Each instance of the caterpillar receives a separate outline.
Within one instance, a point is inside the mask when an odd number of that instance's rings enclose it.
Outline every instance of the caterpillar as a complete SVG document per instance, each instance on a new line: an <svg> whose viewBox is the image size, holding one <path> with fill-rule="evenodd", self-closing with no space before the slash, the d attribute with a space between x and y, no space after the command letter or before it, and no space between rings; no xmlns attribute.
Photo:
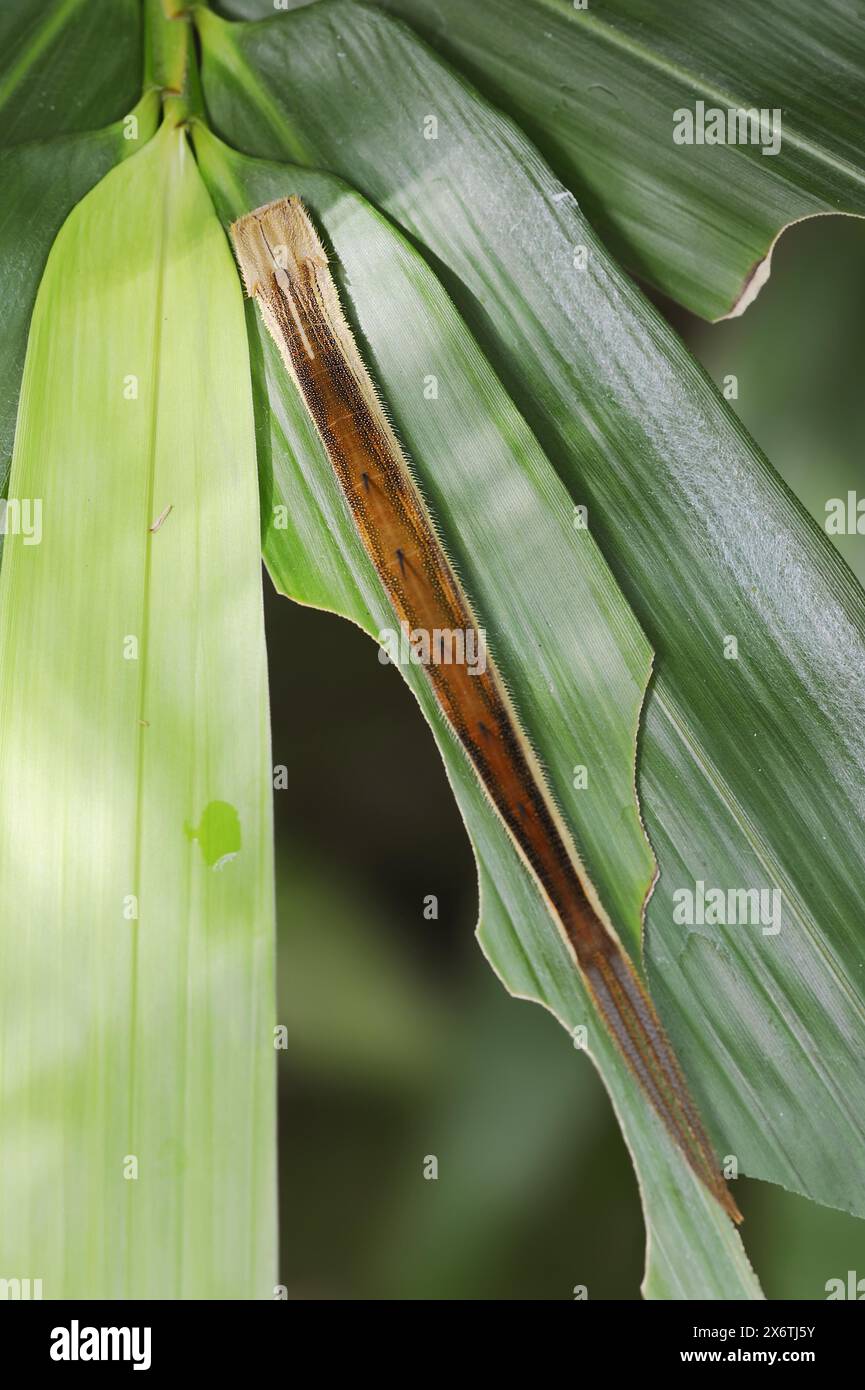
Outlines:
<svg viewBox="0 0 865 1390"><path fill-rule="evenodd" d="M269 203L233 222L230 232L246 291L256 302L322 441L361 539L399 619L413 630L473 632L481 645L485 636L443 547L405 455L386 416L342 310L323 245L300 200L292 197ZM490 652L481 671L433 661L422 666L438 703L523 860L536 881L573 960L621 1056L696 1175L736 1223L742 1219L726 1185L677 1060L649 996L626 953L584 867Z"/></svg>

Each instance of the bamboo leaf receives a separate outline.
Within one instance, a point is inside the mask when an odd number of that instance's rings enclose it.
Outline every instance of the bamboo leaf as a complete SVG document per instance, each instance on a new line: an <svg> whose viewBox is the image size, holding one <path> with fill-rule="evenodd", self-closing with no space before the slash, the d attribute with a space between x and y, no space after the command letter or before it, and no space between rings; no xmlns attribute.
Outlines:
<svg viewBox="0 0 865 1390"><path fill-rule="evenodd" d="M233 144L251 153L324 166L347 177L434 258L468 324L575 501L587 505L591 530L658 654L646 709L638 765L642 809L661 872L646 918L651 986L705 1113L742 1170L861 1214L865 1080L860 1063L865 1008L858 921L865 880L861 826L865 764L865 597L823 537L792 498L671 331L612 263L571 200L524 138L400 26L364 6L320 2L259 24L229 24L198 10L207 110ZM701 883L738 907L740 893L780 894L780 923L743 908L745 922L707 922L698 904Z"/></svg>
<svg viewBox="0 0 865 1390"><path fill-rule="evenodd" d="M0 139L3 146L43 140L109 125L132 109L139 97L142 60L142 21L140 0L39 0L8 0L0 12Z"/></svg>
<svg viewBox="0 0 865 1390"><path fill-rule="evenodd" d="M641 904L652 877L652 863L635 807L633 781L634 736L651 654L588 532L575 530L572 503L435 279L410 247L358 196L329 176L242 159L197 125L194 141L204 174L225 221L287 192L298 193L320 218L335 250L343 299L380 382L442 536L488 632L489 641L600 893L637 947ZM640 1176L650 1237L646 1291L654 1297L756 1297L760 1293L731 1224L697 1181L640 1091L600 1022L539 892L479 785L419 668L400 667L434 732L475 848L481 882L481 944L510 990L545 1003L568 1029L587 1029L587 1047L612 1093ZM265 559L279 588L293 597L345 615L378 638L395 624L394 613L359 538L326 454L273 343L252 314L250 323L265 504ZM576 792L572 770L577 758L591 767L589 788ZM520 586L502 583L505 571L520 574ZM423 394L431 379L438 384L438 399Z"/></svg>
<svg viewBox="0 0 865 1390"><path fill-rule="evenodd" d="M495 105L513 115L575 194L599 235L624 264L694 312L712 320L745 310L769 275L773 245L784 230L803 218L834 213L865 215L865 163L861 135L865 106L865 30L858 7L843 0L738 0L734 8L706 0L594 0L582 6L567 0L371 0L404 21L479 87ZM773 154L774 138L727 143L727 111L779 112L780 146ZM724 142L674 143L674 112L689 111L697 118L697 102L703 103L702 133L718 109L724 113ZM222 0L218 7L229 18L263 19L273 15L272 0Z"/></svg>
<svg viewBox="0 0 865 1390"><path fill-rule="evenodd" d="M144 0L147 43L144 64L144 90L139 101L105 129L65 135L70 114L64 82L68 77L73 94L96 84L101 103L83 108L80 119L116 110L119 97L117 63L137 69L140 64L140 5L107 8L99 2L89 7L59 3L42 10L42 23L31 29L24 21L24 7L14 7L6 13L5 22L16 26L22 54L5 81L17 115L28 112L31 98L59 113L53 127L44 123L44 140L26 136L28 142L0 150L0 180L7 194L0 211L0 290L7 308L5 331L0 340L0 493L6 489L13 445L15 421L29 325L38 286L53 239L72 208L114 164L140 150L153 135L159 119L162 88L187 95L189 25L166 20L160 0ZM84 57L94 66L84 79L79 69ZM104 76L116 85L98 86Z"/></svg>
<svg viewBox="0 0 865 1390"><path fill-rule="evenodd" d="M11 460L17 409L30 320L38 286L52 244L61 225L74 206L115 163L140 149L154 133L159 111L159 98L150 90L130 113L135 122L120 121L103 130L0 151L0 182L6 193L0 209L0 296L5 306L4 332L0 337L0 492L5 491Z"/></svg>
<svg viewBox="0 0 865 1390"><path fill-rule="evenodd" d="M275 1276L273 933L270 761L252 408L240 293L229 252L181 130L169 121L143 151L110 172L70 215L52 250L33 316L15 446L0 593L0 920L0 1169L0 1266L9 1276L40 1278L45 1298L271 1297Z"/></svg>

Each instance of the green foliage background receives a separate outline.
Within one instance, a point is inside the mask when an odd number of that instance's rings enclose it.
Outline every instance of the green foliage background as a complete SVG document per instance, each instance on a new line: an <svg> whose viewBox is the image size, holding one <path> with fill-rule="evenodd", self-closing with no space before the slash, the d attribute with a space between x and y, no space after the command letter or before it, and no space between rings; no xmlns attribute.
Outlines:
<svg viewBox="0 0 865 1390"><path fill-rule="evenodd" d="M379 666L372 645L332 618L270 603L270 648L274 698L274 761L288 764L290 796L277 792L282 980L281 1014L291 1033L282 1076L283 1277L294 1296L568 1297L575 1283L593 1296L636 1297L645 1242L633 1174L596 1076L548 1016L506 1000L471 940L476 915L475 870L433 743L397 675ZM833 366L857 361L862 224L835 220L813 224L784 239L770 286L743 322L710 329L668 305L661 306L718 381L735 373L740 387L734 407L820 523L827 498L859 487L862 426L856 371ZM801 1093L775 1042L761 1003L749 1016L743 1050L765 1050L769 1082L752 1111L734 1086L739 1133L765 1152L751 1161L780 1181L806 1181L824 1200L859 1200L854 1162L823 1113L820 1085ZM99 134L69 134L55 145L4 151L3 175L16 194L0 217L6 274L31 290L65 210L126 151L115 126ZM770 1296L822 1297L825 1281L862 1265L861 1224L743 1181L747 1245ZM820 828L835 831L839 859L852 863L832 894L813 876L805 879L819 912L843 937L851 972L858 964L858 943L849 912L858 842L829 779L815 776L821 759L796 759L794 703L781 701L766 765L785 768ZM654 985L674 1022L689 1029L695 1081L738 1062L738 1034L726 1056L711 1025L712 982L691 1012L678 1009L691 984L662 953L653 962ZM320 80L306 95L324 111L322 148L294 147L278 80L273 110L279 158L339 164L345 155L325 77L334 78L325 17ZM45 43L76 99L65 113L69 132L85 132L105 118L92 99L83 48ZM616 271L611 325L666 344L699 403L706 389ZM111 7L94 0L84 19L105 44L109 14L119 24L116 67L102 75L120 93L137 45L135 0ZM383 183L377 197L412 228L412 179L396 177L358 130L352 173ZM593 461L601 494L617 462L631 462L645 441L637 425L658 406L644 393L626 430L604 416L609 458ZM802 1055L832 1068L832 1010L781 1014ZM0 436L7 452L23 351L22 320L13 324L0 399ZM204 86L230 124L247 116L244 95L259 92L254 69L236 90L212 64ZM745 764L744 785L774 808L783 779L750 782L750 760L739 757L751 707L746 702L729 722L727 760ZM22 68L35 116L26 136L54 138L53 68L36 81ZM795 677L795 620L783 629L774 677L754 698L759 715ZM841 1118L856 1130L855 1037L834 1076ZM479 123L463 153L471 168L483 118L488 137L496 125L417 50L412 55ZM701 461L687 409L673 455L684 479ZM724 486L716 492L720 542L705 551L707 570L736 529ZM164 87L183 80L170 36L147 80ZM633 592L664 632L667 575L662 562L658 589ZM771 522L786 523L775 493L775 509L749 522L751 539L772 549ZM15 68L0 90L13 145L21 136L15 116ZM593 342L584 345L584 378L596 385L605 378ZM430 245L449 257L451 224L432 219ZM653 522L649 488L638 520L649 540L669 534ZM61 0L48 15L42 36L74 13L77 0ZM747 448L730 447L734 480L748 483ZM758 1001L767 981L744 972L736 989ZM653 903L654 931L662 933L668 875ZM840 546L861 578L861 537ZM692 562L679 596L685 607L699 587ZM657 790L644 746L647 817ZM440 1179L423 1182L423 1157L438 1155ZM143 138L152 134L153 100L140 102ZM431 892L439 897L439 920L424 919L423 900ZM794 1153L800 1110L813 1140ZM803 652L810 657L820 627L804 623ZM730 421L713 408L705 418L732 439ZM322 12L353 25L350 8L322 6ZM477 189L488 191L490 170L480 160ZM686 667L699 644L691 634L682 647ZM398 367L382 385L388 400L397 389ZM791 831L784 852L798 864L797 838ZM784 1143L771 1129L786 1109ZM669 668L663 648L655 693ZM706 832L716 860L717 821ZM756 1096L761 1069L746 1071ZM794 1008L782 981L777 1000ZM660 818L656 848L668 829Z"/></svg>
<svg viewBox="0 0 865 1390"><path fill-rule="evenodd" d="M280 1019L293 1018L291 1058L280 1054L282 1265L292 1297L569 1298L579 1282L593 1298L638 1299L645 1235L632 1167L597 1075L548 1015L504 996L471 939L476 905L473 861L437 753L405 687L393 670L380 667L366 638L346 624L271 597L267 609L276 761L286 763L303 791L298 803L275 793L279 879ZM828 218L801 226L781 240L770 283L743 319L711 327L664 301L665 311L720 385L728 373L739 375L737 412L821 524L826 499L864 485L859 331L865 302L865 223ZM740 1178L735 1191L746 1218L742 1238L768 1299L824 1299L826 1280L865 1270L865 1224L764 1183ZM339 716L348 682L369 711L361 740ZM865 536L839 539L849 564L865 578ZM441 1160L438 1183L422 1180L422 1156L433 1151ZM423 896L439 894L439 921L423 920ZM291 735L294 719L305 720L306 736L299 746ZM330 845L332 833L341 845L338 881ZM410 795L402 774L412 766Z"/></svg>

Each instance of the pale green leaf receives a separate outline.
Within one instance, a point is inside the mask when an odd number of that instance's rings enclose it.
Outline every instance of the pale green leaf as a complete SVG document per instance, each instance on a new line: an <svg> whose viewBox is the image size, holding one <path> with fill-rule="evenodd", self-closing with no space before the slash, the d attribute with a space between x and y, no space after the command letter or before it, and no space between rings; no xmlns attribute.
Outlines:
<svg viewBox="0 0 865 1390"><path fill-rule="evenodd" d="M29 325L38 286L54 238L71 209L115 163L140 149L155 132L160 100L151 90L131 112L135 124L121 121L103 130L0 150L0 181L5 193L0 209L0 294L5 306L4 330L0 338L0 491L5 490L11 459L17 410Z"/></svg>
<svg viewBox="0 0 865 1390"><path fill-rule="evenodd" d="M42 1279L44 1298L271 1298L276 1275L271 778L252 408L241 296L229 251L181 130L168 124L142 152L113 170L74 210L55 243L33 312L9 496L41 506L41 539L8 529L0 586L0 1081L0 1265L5 1275Z"/></svg>

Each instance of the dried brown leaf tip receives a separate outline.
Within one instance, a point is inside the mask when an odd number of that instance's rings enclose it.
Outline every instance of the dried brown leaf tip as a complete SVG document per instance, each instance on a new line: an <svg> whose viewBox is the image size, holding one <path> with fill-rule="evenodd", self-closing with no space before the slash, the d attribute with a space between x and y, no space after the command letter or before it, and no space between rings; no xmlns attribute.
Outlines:
<svg viewBox="0 0 865 1390"><path fill-rule="evenodd" d="M599 899L528 740L480 626L424 502L407 458L392 430L342 310L323 246L299 199L288 198L263 206L234 223L230 231L248 295L254 298L320 436L360 536L401 624L414 634L460 636L459 650L473 653L473 661L429 661L421 663L440 706L523 861L537 883L574 962L620 1054L694 1172L735 1221L740 1220L676 1058L651 1001Z"/></svg>

